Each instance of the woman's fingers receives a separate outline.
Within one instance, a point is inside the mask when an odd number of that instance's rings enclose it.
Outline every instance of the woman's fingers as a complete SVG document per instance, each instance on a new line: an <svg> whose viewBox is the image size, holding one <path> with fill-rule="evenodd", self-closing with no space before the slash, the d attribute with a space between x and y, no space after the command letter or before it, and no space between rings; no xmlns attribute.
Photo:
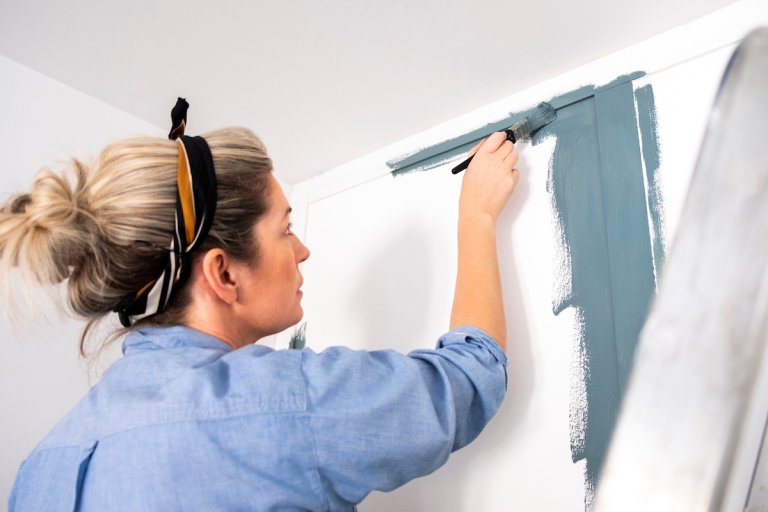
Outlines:
<svg viewBox="0 0 768 512"><path fill-rule="evenodd" d="M485 141L483 140L477 144L468 152L468 156L473 156L482 145Z"/></svg>
<svg viewBox="0 0 768 512"><path fill-rule="evenodd" d="M504 158L508 157L510 154L515 153L515 146L513 142L509 140L505 140L501 145L498 150L500 157Z"/></svg>
<svg viewBox="0 0 768 512"><path fill-rule="evenodd" d="M517 153L516 148L512 144L511 150L505 155L503 160L505 164L512 166L516 164L519 158L519 154ZM510 142L512 141L507 141Z"/></svg>
<svg viewBox="0 0 768 512"><path fill-rule="evenodd" d="M511 172L512 178L512 192L515 189L519 181L520 177L520 173L518 169L517 168L513 168Z"/></svg>
<svg viewBox="0 0 768 512"><path fill-rule="evenodd" d="M468 156L472 156L476 154L482 146L484 152L491 153L501 151L500 156L505 159L509 157L510 154L515 153L514 159L515 163L517 160L514 143L507 139L507 136L505 132L495 132L469 150Z"/></svg>
<svg viewBox="0 0 768 512"><path fill-rule="evenodd" d="M491 153L495 153L507 140L505 132L494 132L483 142L477 152Z"/></svg>
<svg viewBox="0 0 768 512"><path fill-rule="evenodd" d="M508 140L505 133L497 132L492 134L478 146L473 148L476 153L463 178L462 189L460 200L460 213L467 214L481 213L489 215L495 220L515 188L519 179L519 171L514 167L518 157L514 144Z"/></svg>

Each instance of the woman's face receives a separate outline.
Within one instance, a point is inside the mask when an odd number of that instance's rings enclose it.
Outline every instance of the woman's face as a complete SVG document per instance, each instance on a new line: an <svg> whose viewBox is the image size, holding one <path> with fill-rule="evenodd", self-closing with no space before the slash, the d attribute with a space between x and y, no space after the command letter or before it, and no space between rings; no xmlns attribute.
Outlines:
<svg viewBox="0 0 768 512"><path fill-rule="evenodd" d="M250 314L246 321L250 322L254 333L261 337L280 332L300 321L303 315L301 304L302 293L300 289L303 281L298 265L309 257L309 251L291 230L290 216L291 208L277 180L270 174L270 182L269 208L266 214L259 220L254 228L258 247L258 256L250 265L245 273L245 282L243 288L243 302L247 305L246 316Z"/></svg>

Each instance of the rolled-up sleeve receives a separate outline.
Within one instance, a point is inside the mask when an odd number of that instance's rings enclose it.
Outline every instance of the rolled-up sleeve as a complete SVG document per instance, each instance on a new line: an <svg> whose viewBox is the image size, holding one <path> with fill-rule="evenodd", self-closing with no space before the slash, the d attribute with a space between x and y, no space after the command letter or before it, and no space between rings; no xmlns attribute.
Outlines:
<svg viewBox="0 0 768 512"><path fill-rule="evenodd" d="M445 463L450 453L464 446L477 436L497 411L505 395L507 380L505 354L487 333L472 327L459 327L441 336L434 350L417 350L405 355L392 351L356 351L339 347L331 348L319 353L303 350L302 369L306 380L309 420L315 447L320 479L331 501L358 503L372 490L391 490L417 477L431 473Z"/></svg>

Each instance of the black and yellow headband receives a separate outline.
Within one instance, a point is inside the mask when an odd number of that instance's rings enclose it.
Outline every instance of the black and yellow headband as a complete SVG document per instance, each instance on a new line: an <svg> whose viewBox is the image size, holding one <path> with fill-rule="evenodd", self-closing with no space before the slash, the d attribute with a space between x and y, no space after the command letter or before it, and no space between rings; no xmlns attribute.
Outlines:
<svg viewBox="0 0 768 512"><path fill-rule="evenodd" d="M168 253L168 260L161 275L124 299L114 310L118 312L121 324L127 328L132 322L164 311L170 299L174 289L178 289L189 277L192 251L201 245L207 235L212 223L217 201L217 183L213 160L208 143L200 136L191 137L183 135L186 125L186 115L189 105L184 98L179 98L171 114L173 125L168 138L177 141L179 153L178 161L175 229Z"/></svg>

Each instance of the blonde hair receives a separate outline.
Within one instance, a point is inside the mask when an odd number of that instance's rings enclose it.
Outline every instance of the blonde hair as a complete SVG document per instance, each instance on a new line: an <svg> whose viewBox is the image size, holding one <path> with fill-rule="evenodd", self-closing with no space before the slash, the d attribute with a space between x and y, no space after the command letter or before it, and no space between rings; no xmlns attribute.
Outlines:
<svg viewBox="0 0 768 512"><path fill-rule="evenodd" d="M121 300L159 276L164 267L173 231L177 188L178 144L174 141L162 138L138 137L117 142L105 147L90 166L74 158L70 168L59 174L45 168L38 173L31 193L14 196L0 208L0 281L8 283L13 267L18 267L26 280L43 285L51 285L67 281L67 305L71 311L88 322L81 339L81 353L85 355L84 341L94 324L108 315ZM236 260L255 258L258 253L252 227L268 208L269 178L272 164L260 139L247 128L226 128L202 134L211 149L218 183L218 198L215 216L206 241L197 251L220 247ZM178 323L190 299L183 288L175 292L165 312L138 322L128 330L146 324L165 325Z"/></svg>

